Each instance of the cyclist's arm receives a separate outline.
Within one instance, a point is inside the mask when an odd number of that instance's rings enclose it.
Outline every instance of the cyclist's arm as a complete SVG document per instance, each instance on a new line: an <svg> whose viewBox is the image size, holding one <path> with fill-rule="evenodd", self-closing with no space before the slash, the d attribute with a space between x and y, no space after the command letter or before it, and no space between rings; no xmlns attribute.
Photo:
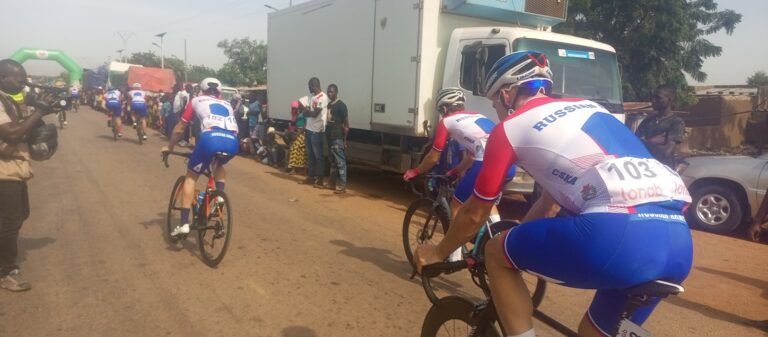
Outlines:
<svg viewBox="0 0 768 337"><path fill-rule="evenodd" d="M464 243L472 239L489 215L501 191L502 186L510 167L517 159L516 153L508 141L502 124L498 124L490 135L484 156L483 164L475 184L474 194L459 210L445 237L437 246L437 253L439 258L443 259Z"/></svg>
<svg viewBox="0 0 768 337"><path fill-rule="evenodd" d="M429 172L439 161L441 153L433 148L424 158L417 168L418 172Z"/></svg>
<svg viewBox="0 0 768 337"><path fill-rule="evenodd" d="M521 222L524 223L535 220L539 219L552 217L556 216L560 209L559 205L551 195L550 193L543 189L541 195L531 207L524 217Z"/></svg>
<svg viewBox="0 0 768 337"><path fill-rule="evenodd" d="M432 148L429 153L425 157L416 169L420 172L428 172L439 162L442 152L445 148L446 144L448 140L448 131L442 119L438 125L436 130L435 137L433 141Z"/></svg>
<svg viewBox="0 0 768 337"><path fill-rule="evenodd" d="M463 173L470 167L471 167L474 162L474 158L472 154L467 151L464 151L462 160L461 161L457 166L453 168L459 172Z"/></svg>
<svg viewBox="0 0 768 337"><path fill-rule="evenodd" d="M182 114L180 120L174 128L170 138L168 147L169 151L173 151L174 146L183 138L184 131L194 116L193 107L191 103L189 103Z"/></svg>

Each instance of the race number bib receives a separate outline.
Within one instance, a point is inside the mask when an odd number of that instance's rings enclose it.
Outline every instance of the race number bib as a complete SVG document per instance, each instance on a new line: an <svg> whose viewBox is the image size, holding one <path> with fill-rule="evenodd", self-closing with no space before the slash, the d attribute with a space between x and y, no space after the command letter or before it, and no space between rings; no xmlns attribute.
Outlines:
<svg viewBox="0 0 768 337"><path fill-rule="evenodd" d="M627 319L623 319L620 325L617 336L620 337L651 337L651 333L637 325Z"/></svg>
<svg viewBox="0 0 768 337"><path fill-rule="evenodd" d="M682 180L676 172L654 159L642 158L631 158L627 157L608 160L596 166L597 171L604 182L610 196L610 203L615 206L631 206L651 202L671 200L681 200L687 202L691 202L690 196Z"/></svg>

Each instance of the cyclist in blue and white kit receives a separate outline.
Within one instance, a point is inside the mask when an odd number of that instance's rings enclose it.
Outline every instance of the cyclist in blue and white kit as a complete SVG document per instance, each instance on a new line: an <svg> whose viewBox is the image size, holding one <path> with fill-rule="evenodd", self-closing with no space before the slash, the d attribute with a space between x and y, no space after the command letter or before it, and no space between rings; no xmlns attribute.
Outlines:
<svg viewBox="0 0 768 337"><path fill-rule="evenodd" d="M132 113L134 118L134 122L141 123L142 130L144 130L144 134L141 135L144 140L148 139L147 138L146 133L146 123L147 111L146 94L141 88L141 83L135 83L131 86L134 89L128 92L128 98Z"/></svg>
<svg viewBox="0 0 768 337"><path fill-rule="evenodd" d="M163 148L162 152L172 151L174 147L181 139L187 126L197 117L201 126L201 132L197 139L196 145L189 159L181 200L182 207L180 224L172 231L171 236L190 233L189 216L194 196L194 189L198 176L208 171L211 163L217 153L227 153L226 157L220 160L216 169L213 173L217 190L224 190L226 175L224 165L238 153L239 145L237 136L238 132L237 122L232 108L229 102L220 98L222 84L216 78L206 78L199 83L203 94L191 100L182 114L181 119L172 132L168 146Z"/></svg>
<svg viewBox="0 0 768 337"><path fill-rule="evenodd" d="M515 163L532 175L546 190L523 220L523 224L497 236L488 243L485 254L492 294L500 319L510 336L533 337L531 300L519 271L532 273L549 281L571 287L598 290L579 327L580 336L609 336L615 327L627 298L620 290L656 279L677 283L682 282L690 271L692 260L692 243L689 229L683 215L683 210L691 200L686 187L675 172L654 159L636 136L599 104L588 100L550 98L552 83L548 60L544 54L531 51L511 53L499 59L488 73L484 83L485 93L499 114L512 113L491 132L485 152L484 163L475 186L474 194L460 210L445 237L437 246L421 245L415 255L418 267L440 261L475 234L499 194L505 171ZM657 301L636 311L630 319L640 326L656 306ZM569 218L544 218L556 214L558 204L577 216Z"/></svg>
<svg viewBox="0 0 768 337"><path fill-rule="evenodd" d="M70 90L70 94L72 105L73 111L78 112L80 101L80 88L76 86L72 86Z"/></svg>
<svg viewBox="0 0 768 337"><path fill-rule="evenodd" d="M106 107L111 113L112 124L114 125L117 131L117 136L122 138L122 123L121 119L122 109L122 94L118 89L113 87L109 87L107 92L104 96L106 103Z"/></svg>

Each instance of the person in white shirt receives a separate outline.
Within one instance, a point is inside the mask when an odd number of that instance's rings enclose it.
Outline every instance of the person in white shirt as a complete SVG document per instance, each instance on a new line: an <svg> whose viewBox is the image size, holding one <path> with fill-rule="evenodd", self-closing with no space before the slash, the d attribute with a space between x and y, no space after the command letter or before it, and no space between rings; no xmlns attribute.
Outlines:
<svg viewBox="0 0 768 337"><path fill-rule="evenodd" d="M302 182L305 184L314 184L315 188L323 188L324 162L324 154L323 154L325 134L325 129L328 113L328 105L329 101L327 96L323 91L319 79L313 76L308 83L310 94L307 106L302 107L306 119L305 136L308 164L307 178Z"/></svg>

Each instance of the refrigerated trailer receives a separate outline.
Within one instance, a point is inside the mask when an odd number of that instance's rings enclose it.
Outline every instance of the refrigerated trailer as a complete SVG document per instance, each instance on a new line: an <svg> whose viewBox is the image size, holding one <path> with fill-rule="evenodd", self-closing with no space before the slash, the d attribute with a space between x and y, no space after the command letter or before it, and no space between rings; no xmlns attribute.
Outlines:
<svg viewBox="0 0 768 337"><path fill-rule="evenodd" d="M439 117L432 97L443 87L461 87L467 94L467 110L480 112L494 120L499 121L490 102L479 94L482 78L497 59L511 52L521 50L537 50L547 54L554 74L554 96L589 98L602 104L615 113L621 113L621 84L615 51L611 46L591 40L551 32L551 27L565 20L567 0L314 0L268 14L268 80L271 117L280 120L290 120L290 102L308 94L308 79L318 76L324 88L333 83L339 86L339 96L348 106L351 130L347 155L349 161L399 172L417 164Z"/></svg>

